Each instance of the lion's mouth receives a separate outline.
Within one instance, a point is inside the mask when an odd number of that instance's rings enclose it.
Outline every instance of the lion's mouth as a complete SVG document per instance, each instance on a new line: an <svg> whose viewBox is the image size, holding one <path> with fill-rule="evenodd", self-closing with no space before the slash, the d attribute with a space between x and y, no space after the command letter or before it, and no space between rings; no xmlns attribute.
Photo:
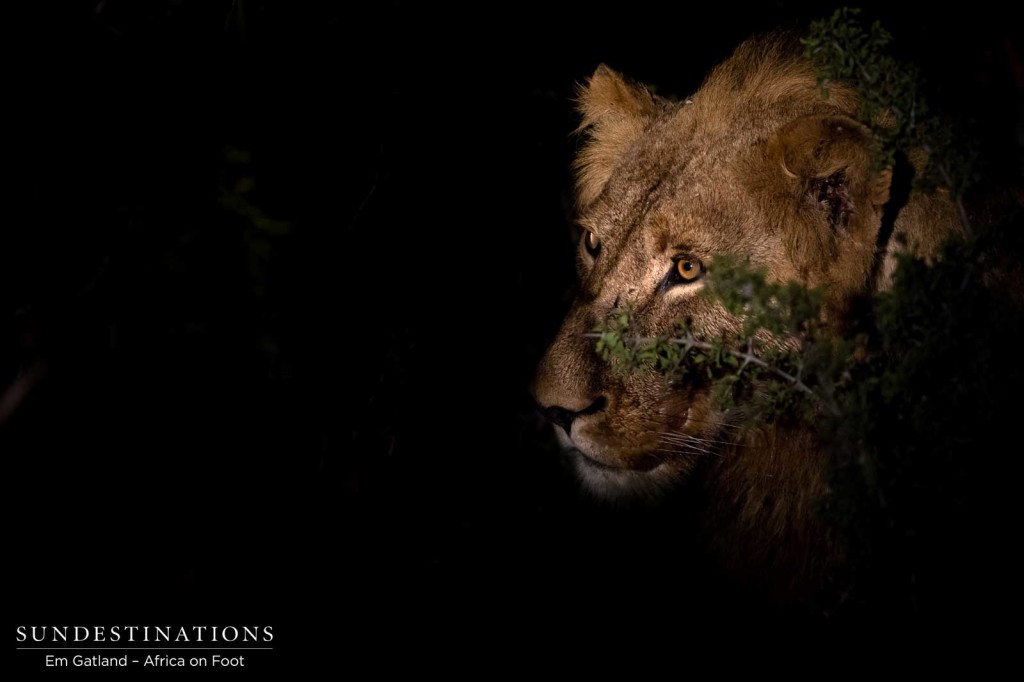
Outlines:
<svg viewBox="0 0 1024 682"><path fill-rule="evenodd" d="M600 498L617 502L636 503L655 502L663 497L677 486L679 478L678 473L668 461L644 457L642 462L630 463L630 466L617 466L595 459L578 448L572 447L565 451L579 480L588 491Z"/></svg>
<svg viewBox="0 0 1024 682"><path fill-rule="evenodd" d="M628 451L619 452L605 445L599 446L597 452L587 452L591 448L581 447L563 429L559 428L554 430L562 450L563 456L585 488L600 498L627 502L662 499L676 489L686 477L692 466L691 456L685 451L677 452L660 441L652 442L646 451Z"/></svg>
<svg viewBox="0 0 1024 682"><path fill-rule="evenodd" d="M595 459L576 447L572 447L568 451L571 456L577 459L577 461L586 466L592 467L597 470L615 473L645 473L653 470L663 463L660 459L653 457L643 457L635 464L629 467L612 465L602 461Z"/></svg>

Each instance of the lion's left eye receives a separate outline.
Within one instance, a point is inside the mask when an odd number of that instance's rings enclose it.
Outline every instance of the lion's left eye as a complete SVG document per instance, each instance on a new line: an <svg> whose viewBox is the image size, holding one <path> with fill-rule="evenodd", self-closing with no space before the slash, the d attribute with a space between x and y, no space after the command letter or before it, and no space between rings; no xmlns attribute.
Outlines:
<svg viewBox="0 0 1024 682"><path fill-rule="evenodd" d="M674 262L674 266L670 278L675 284L686 283L691 283L701 278L705 271L702 261L689 258L683 258Z"/></svg>

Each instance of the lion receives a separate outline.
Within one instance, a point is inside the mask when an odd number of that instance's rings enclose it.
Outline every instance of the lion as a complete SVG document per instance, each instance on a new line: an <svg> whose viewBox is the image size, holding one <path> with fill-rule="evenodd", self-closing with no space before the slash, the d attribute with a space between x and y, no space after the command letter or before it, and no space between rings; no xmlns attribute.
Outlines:
<svg viewBox="0 0 1024 682"><path fill-rule="evenodd" d="M596 353L589 333L614 309L629 306L639 335L671 334L679 320L687 320L694 333L711 339L737 330L737 320L716 303L697 295L713 274L715 257L726 253L764 269L770 282L797 281L825 292L828 316L837 321L855 298L890 286L899 250L930 258L949 235L961 229L954 204L945 190L916 191L894 207L891 169L878 169L870 129L855 119L861 104L854 89L833 83L824 97L813 67L793 37L773 35L750 39L711 72L697 92L680 102L666 100L601 64L580 90L578 101L584 139L575 162L578 223L583 231L578 245L579 293L537 370L532 390L583 486L598 497L617 500L656 499L685 485L707 499L705 521L708 536L726 565L743 566L780 585L819 584L842 556L842 545L814 511L828 493L827 458L810 427L768 425L749 432L734 429L727 414L714 406L708 385L670 385L652 370L617 374Z"/></svg>

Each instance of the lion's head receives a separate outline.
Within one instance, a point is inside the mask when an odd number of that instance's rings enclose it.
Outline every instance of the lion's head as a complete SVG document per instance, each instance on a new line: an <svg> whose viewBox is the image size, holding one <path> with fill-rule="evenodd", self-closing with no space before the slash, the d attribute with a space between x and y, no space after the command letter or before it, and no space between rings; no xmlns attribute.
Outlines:
<svg viewBox="0 0 1024 682"><path fill-rule="evenodd" d="M859 105L854 92L837 85L824 98L812 67L791 40L770 38L749 41L713 71L697 92L682 102L668 102L601 65L581 90L579 100L585 142L576 161L578 220L583 232L577 249L581 289L557 336L539 366L534 387L536 399L549 418L583 482L590 490L605 496L644 494L674 487L723 439L726 417L712 406L708 385L669 385L652 371L623 375L612 371L595 353L593 339L585 336L616 307L630 306L638 334L670 334L679 320L688 320L695 334L714 337L738 328L738 320L697 294L714 273L715 257L728 253L766 269L772 281L796 280L826 290L832 309L841 309L844 301L884 280L886 267L876 257L891 173L875 168L870 131L854 119Z"/></svg>

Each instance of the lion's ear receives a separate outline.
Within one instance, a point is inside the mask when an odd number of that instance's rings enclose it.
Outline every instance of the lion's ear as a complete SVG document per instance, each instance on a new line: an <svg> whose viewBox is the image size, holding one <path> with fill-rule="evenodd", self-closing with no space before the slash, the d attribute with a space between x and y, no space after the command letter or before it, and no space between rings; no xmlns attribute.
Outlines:
<svg viewBox="0 0 1024 682"><path fill-rule="evenodd" d="M830 226L838 230L845 229L851 214L867 206L882 207L888 200L892 174L888 169L879 171L875 168L871 133L865 126L848 117L831 115L808 115L791 122L781 129L768 144L769 160L776 165L776 172L805 199L817 205L826 213Z"/></svg>
<svg viewBox="0 0 1024 682"><path fill-rule="evenodd" d="M586 141L576 159L577 199L580 206L587 206L601 193L619 159L626 150L641 134L657 108L656 100L645 87L631 82L602 63L579 90L578 107L582 120L578 131L586 134Z"/></svg>

